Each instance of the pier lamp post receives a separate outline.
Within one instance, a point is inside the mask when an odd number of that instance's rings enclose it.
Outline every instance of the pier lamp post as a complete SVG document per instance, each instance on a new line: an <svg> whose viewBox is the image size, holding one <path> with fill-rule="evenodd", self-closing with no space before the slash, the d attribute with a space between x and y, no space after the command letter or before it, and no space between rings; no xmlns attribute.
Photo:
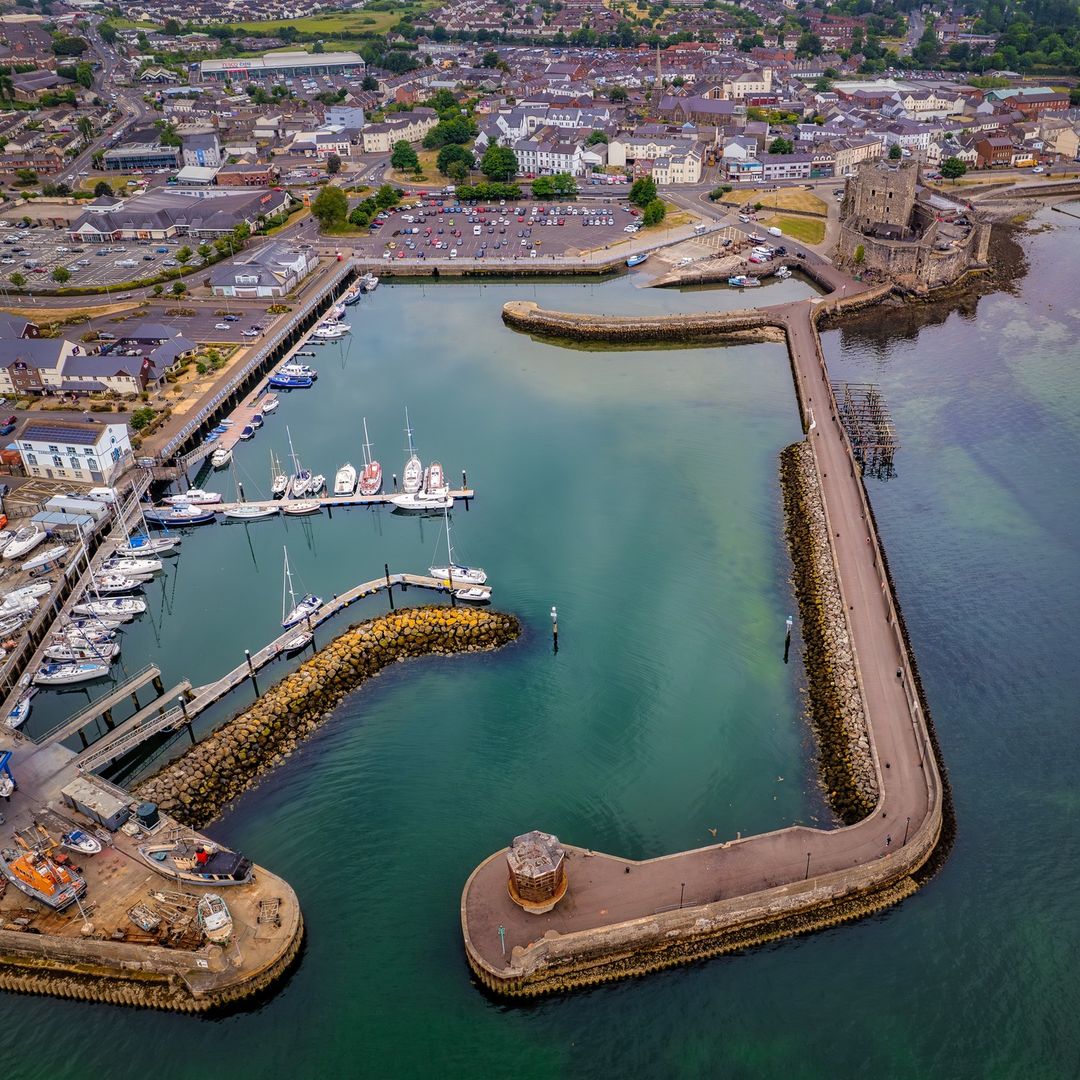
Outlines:
<svg viewBox="0 0 1080 1080"><path fill-rule="evenodd" d="M807 856L806 870L804 876L804 880L808 879L811 855L808 851Z"/></svg>
<svg viewBox="0 0 1080 1080"><path fill-rule="evenodd" d="M906 820L904 838L901 846L906 845L909 830L910 826L910 816L908 816Z"/></svg>
<svg viewBox="0 0 1080 1080"><path fill-rule="evenodd" d="M683 904L685 888L685 883L681 883L680 900L679 907L681 911Z"/></svg>
<svg viewBox="0 0 1080 1080"><path fill-rule="evenodd" d="M505 926L500 924L498 928L498 933L500 940L502 954L504 957L506 953L505 946Z"/></svg>

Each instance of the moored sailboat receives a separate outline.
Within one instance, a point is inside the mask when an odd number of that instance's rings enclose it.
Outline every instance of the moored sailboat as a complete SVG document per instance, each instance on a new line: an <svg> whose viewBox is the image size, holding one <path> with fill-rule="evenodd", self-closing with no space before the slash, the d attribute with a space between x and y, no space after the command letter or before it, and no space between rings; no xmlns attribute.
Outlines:
<svg viewBox="0 0 1080 1080"><path fill-rule="evenodd" d="M410 424L408 410L406 406L406 421L407 447L406 451L408 455L402 477L402 490L404 494L413 495L420 491L423 483L423 467L413 443L413 432Z"/></svg>
<svg viewBox="0 0 1080 1080"><path fill-rule="evenodd" d="M366 425L366 416L363 420L364 440L363 449L364 467L359 480L359 490L361 495L368 496L378 495L382 487L382 471L381 464L374 459Z"/></svg>
<svg viewBox="0 0 1080 1080"><path fill-rule="evenodd" d="M444 510L446 543L448 551L448 557L446 565L429 567L429 573L434 578L445 579L452 585L456 584L467 585L483 585L487 580L487 575L484 569L477 567L471 567L455 562L451 540L449 512Z"/></svg>
<svg viewBox="0 0 1080 1080"><path fill-rule="evenodd" d="M322 599L312 594L306 594L298 602L295 595L288 557L287 548L284 548L284 571L282 613L282 627L286 629L304 621L318 612L322 605Z"/></svg>

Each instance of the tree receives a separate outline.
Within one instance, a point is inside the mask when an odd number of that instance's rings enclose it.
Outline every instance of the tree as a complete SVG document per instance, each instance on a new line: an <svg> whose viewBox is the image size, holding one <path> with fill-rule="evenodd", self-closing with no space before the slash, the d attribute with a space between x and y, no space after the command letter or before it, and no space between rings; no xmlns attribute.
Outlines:
<svg viewBox="0 0 1080 1080"><path fill-rule="evenodd" d="M771 154L785 155L794 153L794 145L793 141L782 137L777 137L770 143L768 152Z"/></svg>
<svg viewBox="0 0 1080 1080"><path fill-rule="evenodd" d="M93 189L95 197L111 197L113 194L113 190L110 184L106 181L102 180L97 183Z"/></svg>
<svg viewBox="0 0 1080 1080"><path fill-rule="evenodd" d="M321 41L316 41L312 47L312 52L316 54L321 54L325 52L325 47Z"/></svg>
<svg viewBox="0 0 1080 1080"><path fill-rule="evenodd" d="M535 198L551 198L554 194L554 184L552 176L539 176L534 179L532 183L532 193Z"/></svg>
<svg viewBox="0 0 1080 1080"><path fill-rule="evenodd" d="M469 174L469 169L463 161L459 160L453 160L448 166L446 172L447 177L455 182L455 184L459 184L465 181Z"/></svg>
<svg viewBox="0 0 1080 1080"><path fill-rule="evenodd" d="M17 271L12 273L9 277L11 284L17 288L21 288L26 282L26 277L20 272Z"/></svg>
<svg viewBox="0 0 1080 1080"><path fill-rule="evenodd" d="M856 248L853 255L853 260L856 265L861 265L865 259L865 246L859 243Z"/></svg>
<svg viewBox="0 0 1080 1080"><path fill-rule="evenodd" d="M186 245L178 250L175 254L175 260L183 266L191 260L193 253L190 247Z"/></svg>
<svg viewBox="0 0 1080 1080"><path fill-rule="evenodd" d="M93 84L93 69L91 64L86 62L81 62L76 65L74 77L77 83L87 89L91 88Z"/></svg>
<svg viewBox="0 0 1080 1080"><path fill-rule="evenodd" d="M155 284L152 290L152 293L155 297L160 296L163 292L163 286L159 284Z"/></svg>
<svg viewBox="0 0 1080 1080"><path fill-rule="evenodd" d="M517 174L518 168L516 155L513 150L507 147L500 147L493 143L486 150L480 162L480 169L489 179L507 182L513 179Z"/></svg>
<svg viewBox="0 0 1080 1080"><path fill-rule="evenodd" d="M449 119L440 120L438 124L427 133L423 141L423 146L428 149L438 149L450 143L464 144L470 141L476 133L475 123L465 117L457 116Z"/></svg>
<svg viewBox="0 0 1080 1080"><path fill-rule="evenodd" d="M87 50L88 44L84 39L57 32L52 35L52 50L56 56L80 56Z"/></svg>
<svg viewBox="0 0 1080 1080"><path fill-rule="evenodd" d="M361 90L368 92L373 92L378 90L378 80L373 75L367 74L364 78L361 85Z"/></svg>
<svg viewBox="0 0 1080 1080"><path fill-rule="evenodd" d="M388 209L396 205L400 200L402 194L400 190L394 188L388 184L383 184L376 192L374 198L375 203L378 209Z"/></svg>
<svg viewBox="0 0 1080 1080"><path fill-rule="evenodd" d="M78 118L77 123L77 129L85 145L89 145L94 133L94 126L92 117L84 115Z"/></svg>
<svg viewBox="0 0 1080 1080"><path fill-rule="evenodd" d="M204 242L199 244L197 252L201 259L204 263L208 261L212 254L212 249L209 244Z"/></svg>
<svg viewBox="0 0 1080 1080"><path fill-rule="evenodd" d="M339 173L342 166L342 162L340 156L335 153L331 153L327 156L326 163L326 170L328 175L335 175Z"/></svg>
<svg viewBox="0 0 1080 1080"><path fill-rule="evenodd" d="M966 162L954 156L946 159L942 162L940 170L943 177L954 181L965 175L967 168Z"/></svg>
<svg viewBox="0 0 1080 1080"><path fill-rule="evenodd" d="M456 163L461 164L464 174L475 167L475 161L474 154L465 147L457 144L448 144L439 150L436 161L436 166L441 174L451 176L450 167Z"/></svg>
<svg viewBox="0 0 1080 1080"><path fill-rule="evenodd" d="M166 35L175 37L181 33L181 27L179 22L174 18L167 18L164 23L163 30Z"/></svg>
<svg viewBox="0 0 1080 1080"><path fill-rule="evenodd" d="M66 283L71 277L71 273L65 266L57 266L52 271L51 276L54 281L60 284Z"/></svg>
<svg viewBox="0 0 1080 1080"><path fill-rule="evenodd" d="M116 41L118 34L117 28L108 22L102 22L98 31L100 36L104 42L111 44Z"/></svg>
<svg viewBox="0 0 1080 1080"><path fill-rule="evenodd" d="M483 55L481 62L482 67L490 69L494 69L499 64L499 57L497 52L493 51L489 51Z"/></svg>
<svg viewBox="0 0 1080 1080"><path fill-rule="evenodd" d="M609 91L608 98L611 103L624 103L628 101L629 96L627 90L621 86L615 86Z"/></svg>
<svg viewBox="0 0 1080 1080"><path fill-rule="evenodd" d="M645 206L642 217L643 222L646 227L658 225L663 221L666 215L666 208L663 202L659 198L654 198Z"/></svg>
<svg viewBox="0 0 1080 1080"><path fill-rule="evenodd" d="M400 140L394 143L391 159L391 164L394 169L400 172L419 171L420 163L416 152L407 140Z"/></svg>
<svg viewBox="0 0 1080 1080"><path fill-rule="evenodd" d="M649 176L635 180L630 190L629 201L635 205L644 208L657 198L657 188L655 183Z"/></svg>
<svg viewBox="0 0 1080 1080"><path fill-rule="evenodd" d="M609 141L608 135L604 132L600 130L593 130L586 140L586 145L590 146L602 143L606 145Z"/></svg>
<svg viewBox="0 0 1080 1080"><path fill-rule="evenodd" d="M563 172L554 174L551 178L553 189L553 194L557 197L562 198L575 197L578 193L578 187L574 177L569 173Z"/></svg>
<svg viewBox="0 0 1080 1080"><path fill-rule="evenodd" d="M800 36L796 45L796 54L800 57L812 57L820 55L822 51L822 42L818 35L808 32L804 32Z"/></svg>
<svg viewBox="0 0 1080 1080"><path fill-rule="evenodd" d="M894 144L890 148L888 156L890 160L896 161L901 159L903 155L902 149L898 144Z"/></svg>
<svg viewBox="0 0 1080 1080"><path fill-rule="evenodd" d="M318 220L323 231L340 228L344 225L348 212L348 200L344 193L338 188L333 186L325 186L311 203L311 214Z"/></svg>
<svg viewBox="0 0 1080 1080"><path fill-rule="evenodd" d="M180 281L176 281L171 288L171 292L178 297L184 294L187 290L186 284Z"/></svg>
<svg viewBox="0 0 1080 1080"><path fill-rule="evenodd" d="M38 175L34 169L30 168L20 168L16 170L16 181L18 186L29 186L37 183Z"/></svg>

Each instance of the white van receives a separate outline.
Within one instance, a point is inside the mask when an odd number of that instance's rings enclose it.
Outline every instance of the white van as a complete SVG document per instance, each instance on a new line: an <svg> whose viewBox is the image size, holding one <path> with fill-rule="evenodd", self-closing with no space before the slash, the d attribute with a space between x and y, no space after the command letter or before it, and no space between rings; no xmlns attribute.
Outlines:
<svg viewBox="0 0 1080 1080"><path fill-rule="evenodd" d="M698 236L703 235L706 231L706 225L702 224L698 224L694 226L694 235Z"/></svg>
<svg viewBox="0 0 1080 1080"><path fill-rule="evenodd" d="M767 232L771 235L779 237L783 235L782 231L779 227L772 226L767 229Z"/></svg>

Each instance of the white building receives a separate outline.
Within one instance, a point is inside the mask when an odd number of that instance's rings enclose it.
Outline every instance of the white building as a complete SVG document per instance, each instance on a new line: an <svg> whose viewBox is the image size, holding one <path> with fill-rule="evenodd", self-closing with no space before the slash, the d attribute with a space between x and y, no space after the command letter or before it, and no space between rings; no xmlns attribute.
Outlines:
<svg viewBox="0 0 1080 1080"><path fill-rule="evenodd" d="M65 421L30 421L19 436L18 447L25 471L28 476L65 479L98 486L111 485L115 477L132 462L132 452L129 429L125 423L88 423Z"/></svg>

